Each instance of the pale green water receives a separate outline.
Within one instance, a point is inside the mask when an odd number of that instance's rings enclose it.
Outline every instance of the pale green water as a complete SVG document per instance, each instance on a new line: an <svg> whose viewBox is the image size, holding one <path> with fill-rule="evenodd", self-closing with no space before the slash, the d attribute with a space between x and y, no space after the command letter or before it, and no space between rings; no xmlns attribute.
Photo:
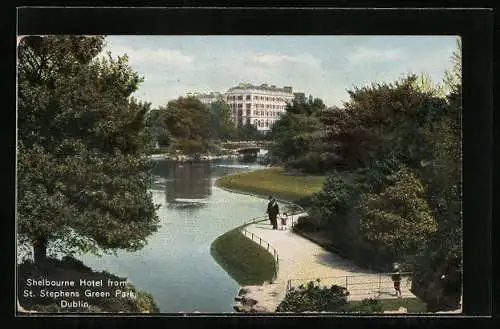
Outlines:
<svg viewBox="0 0 500 329"><path fill-rule="evenodd" d="M232 312L232 305L239 288L238 284L217 264L210 254L210 244L220 235L252 218L265 215L266 200L255 197L227 192L213 186L216 178L227 174L260 168L254 165L247 167L233 162L180 164L164 161L156 161L154 171L157 181L152 188L154 202L161 205L159 212L161 223L160 229L150 237L148 245L138 252L119 252L117 256L106 256L99 258L92 256L79 256L82 261L96 270L105 270L116 275L126 277L137 288L151 293L159 306L161 312L167 313L182 312Z"/></svg>

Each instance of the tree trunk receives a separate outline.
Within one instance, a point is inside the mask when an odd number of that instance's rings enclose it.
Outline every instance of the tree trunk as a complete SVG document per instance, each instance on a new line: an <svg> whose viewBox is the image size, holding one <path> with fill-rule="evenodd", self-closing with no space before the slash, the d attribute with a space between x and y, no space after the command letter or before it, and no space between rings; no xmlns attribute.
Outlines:
<svg viewBox="0 0 500 329"><path fill-rule="evenodd" d="M37 239L33 242L34 254L34 262L37 263L42 263L46 261L47 260L47 256L46 252L47 252L48 239L46 237L42 237Z"/></svg>

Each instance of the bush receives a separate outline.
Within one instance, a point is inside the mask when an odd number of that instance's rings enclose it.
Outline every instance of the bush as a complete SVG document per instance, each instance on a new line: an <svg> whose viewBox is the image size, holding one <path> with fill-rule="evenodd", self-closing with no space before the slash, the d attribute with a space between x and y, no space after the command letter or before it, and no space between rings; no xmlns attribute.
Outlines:
<svg viewBox="0 0 500 329"><path fill-rule="evenodd" d="M365 313L382 313L383 311L383 307L381 303L376 299L370 298L366 299L365 299L358 303L354 303L353 305L349 307L348 311L350 312Z"/></svg>
<svg viewBox="0 0 500 329"><path fill-rule="evenodd" d="M321 220L317 217L306 216L302 216L298 218L297 223L294 227L297 229L308 232L317 231L321 229L324 226Z"/></svg>
<svg viewBox="0 0 500 329"><path fill-rule="evenodd" d="M347 304L347 300L348 292L344 287L333 285L330 287L323 287L319 285L319 278L316 282L312 281L308 282L305 286L301 285L297 289L293 288L287 293L284 300L277 307L276 312L320 312L324 311L329 312L339 312L344 310Z"/></svg>
<svg viewBox="0 0 500 329"><path fill-rule="evenodd" d="M327 176L321 191L314 194L312 198L312 204L311 215L321 218L324 222L328 222L332 224L341 224L339 221L346 216L347 212L357 206L358 193L356 187L355 182L350 175L342 174L334 172Z"/></svg>

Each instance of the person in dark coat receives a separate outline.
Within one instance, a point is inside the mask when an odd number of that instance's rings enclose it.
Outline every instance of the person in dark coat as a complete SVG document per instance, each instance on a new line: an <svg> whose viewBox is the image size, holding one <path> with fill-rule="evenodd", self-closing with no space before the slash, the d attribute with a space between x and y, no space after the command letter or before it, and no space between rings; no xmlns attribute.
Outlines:
<svg viewBox="0 0 500 329"><path fill-rule="evenodd" d="M275 199L271 196L269 196L269 202L267 207L267 211L266 211L269 217L269 219L273 228L274 229L278 229L278 224L277 217L279 213L279 208L278 204Z"/></svg>

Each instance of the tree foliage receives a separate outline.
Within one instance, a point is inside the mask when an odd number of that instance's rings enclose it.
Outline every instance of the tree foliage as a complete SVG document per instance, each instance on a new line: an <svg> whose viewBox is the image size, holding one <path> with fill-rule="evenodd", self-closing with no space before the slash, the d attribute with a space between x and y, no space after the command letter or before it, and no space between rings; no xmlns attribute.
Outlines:
<svg viewBox="0 0 500 329"><path fill-rule="evenodd" d="M166 122L166 116L165 111L158 109L153 109L148 112L146 119L146 125L149 132L152 138L152 142L156 144L156 143L160 146L169 146L172 141L172 136L167 127Z"/></svg>
<svg viewBox="0 0 500 329"><path fill-rule="evenodd" d="M403 166L389 177L390 182L380 194L368 194L364 196L364 209L361 224L361 231L365 238L391 250L392 254L400 257L415 254L419 248L437 229L437 224L429 206L424 196L425 187L419 179L407 168Z"/></svg>
<svg viewBox="0 0 500 329"><path fill-rule="evenodd" d="M210 135L212 139L217 140L230 140L235 133L235 127L230 117L230 111L229 107L226 102L219 100L209 105L210 119Z"/></svg>
<svg viewBox="0 0 500 329"><path fill-rule="evenodd" d="M270 135L274 142L270 150L272 156L278 157L282 163L289 167L312 173L322 172L323 168L323 156L321 152L321 144L317 144L322 138L321 123L319 119L319 114L326 108L321 99L315 99L311 101L301 102L294 101L286 107L286 112L273 126L271 130Z"/></svg>
<svg viewBox="0 0 500 329"><path fill-rule="evenodd" d="M104 37L64 36L36 37L24 37L19 46L18 79L18 169L17 173L18 193L18 231L21 240L32 243L35 248L35 258L44 258L48 242L52 242L56 250L64 252L112 250L119 248L134 250L143 247L148 236L157 229L158 223L151 197L148 191L150 180L149 163L145 156L150 138L144 126L145 117L150 105L138 102L130 96L138 87L142 79L128 64L127 56L113 58L109 53L107 57L96 57L101 53L104 43Z"/></svg>
<svg viewBox="0 0 500 329"><path fill-rule="evenodd" d="M462 240L462 172L461 133L462 111L460 41L452 58L453 68L447 72L443 84L434 83L426 74L408 76L393 83L381 83L350 90L350 100L341 108L333 108L323 111L318 115L324 130L321 153L330 155L332 170L323 188L313 199L309 224L316 223L324 230L330 230L332 245L362 263L372 263L363 254L369 253L369 258L390 264L396 260L413 273L412 279L414 292L434 309L441 309L457 303L461 294ZM322 233L321 237L329 235Z"/></svg>
<svg viewBox="0 0 500 329"><path fill-rule="evenodd" d="M169 101L165 107L158 108L162 113L161 117L171 137L171 142L170 147L174 150L178 150L185 154L201 153L206 151L209 147L209 140L211 131L209 126L211 116L208 108L197 99L193 97L179 97L178 99Z"/></svg>

